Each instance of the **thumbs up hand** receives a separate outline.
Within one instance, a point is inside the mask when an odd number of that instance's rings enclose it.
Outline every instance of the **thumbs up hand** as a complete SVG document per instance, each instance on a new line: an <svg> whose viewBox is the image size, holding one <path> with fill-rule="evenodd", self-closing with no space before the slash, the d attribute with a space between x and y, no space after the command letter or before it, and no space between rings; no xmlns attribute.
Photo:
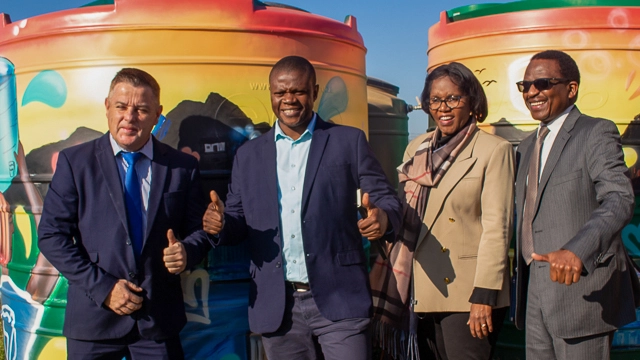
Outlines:
<svg viewBox="0 0 640 360"><path fill-rule="evenodd" d="M212 190L210 193L211 202L208 206L203 219L203 229L208 233L214 235L219 234L222 229L224 225L224 204L221 200L216 192Z"/></svg>
<svg viewBox="0 0 640 360"><path fill-rule="evenodd" d="M378 208L370 201L368 193L364 193L362 197L362 207L367 211L367 217L358 221L358 227L362 236L366 237L370 240L375 240L381 238L387 230L388 224L388 218L386 212Z"/></svg>
<svg viewBox="0 0 640 360"><path fill-rule="evenodd" d="M172 229L169 229L167 233L168 242L168 246L163 251L163 259L165 266L169 271L170 273L177 274L181 273L186 267L187 259L187 255L184 246L175 236Z"/></svg>

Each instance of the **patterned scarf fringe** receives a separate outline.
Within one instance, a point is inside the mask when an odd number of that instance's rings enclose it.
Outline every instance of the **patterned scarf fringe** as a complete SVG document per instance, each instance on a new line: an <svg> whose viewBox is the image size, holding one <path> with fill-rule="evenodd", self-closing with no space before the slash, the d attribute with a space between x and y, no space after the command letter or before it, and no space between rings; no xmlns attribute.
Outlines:
<svg viewBox="0 0 640 360"><path fill-rule="evenodd" d="M419 360L420 358L418 345L417 334L415 333L411 333L408 340L408 349L407 360Z"/></svg>
<svg viewBox="0 0 640 360"><path fill-rule="evenodd" d="M376 339L376 343L382 350L386 354L397 360L420 360L417 339L417 334L408 334L410 333L394 327L389 324L378 321L374 321L373 327L374 331L374 339Z"/></svg>

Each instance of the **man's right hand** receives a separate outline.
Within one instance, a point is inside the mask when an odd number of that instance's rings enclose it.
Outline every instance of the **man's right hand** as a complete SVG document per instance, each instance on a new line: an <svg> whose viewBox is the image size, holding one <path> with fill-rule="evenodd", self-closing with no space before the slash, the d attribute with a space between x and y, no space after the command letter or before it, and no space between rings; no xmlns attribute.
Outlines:
<svg viewBox="0 0 640 360"><path fill-rule="evenodd" d="M212 190L210 193L210 197L212 202L208 205L207 209L203 218L203 228L206 232L210 234L215 235L219 234L222 229L224 225L224 205L218 196L216 192Z"/></svg>
<svg viewBox="0 0 640 360"><path fill-rule="evenodd" d="M105 305L119 315L128 315L140 309L142 305L143 298L133 292L141 292L143 289L132 283L121 278L115 285L107 297L104 302Z"/></svg>

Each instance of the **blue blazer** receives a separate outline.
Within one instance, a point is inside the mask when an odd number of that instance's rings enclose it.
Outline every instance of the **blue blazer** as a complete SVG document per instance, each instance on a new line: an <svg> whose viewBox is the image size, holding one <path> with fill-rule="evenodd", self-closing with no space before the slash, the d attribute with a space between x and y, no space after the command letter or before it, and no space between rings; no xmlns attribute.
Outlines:
<svg viewBox="0 0 640 360"><path fill-rule="evenodd" d="M390 226L399 230L401 215L400 202L369 147L363 132L355 128L327 123L318 118L312 137L304 181L301 214L303 239L309 282L314 299L322 315L331 321L371 316L372 301L368 277L367 264L357 223L356 190L361 187L363 193L369 193L373 203L387 213ZM236 153L225 211L225 225L216 244L234 244L248 239L251 256L250 273L252 280L249 303L249 320L251 331L259 333L274 332L281 326L285 305L285 285L277 192L276 149L273 128L265 134L244 144Z"/></svg>
<svg viewBox="0 0 640 360"><path fill-rule="evenodd" d="M42 217L38 228L39 248L48 260L68 279L69 285L63 335L80 340L98 340L120 338L131 331L136 321L141 335L145 338L159 340L177 335L186 322L186 318L179 275L170 274L163 263L163 249L168 246L167 230L172 229L185 246L188 258L187 268L191 268L200 261L210 247L208 237L202 229L202 217L206 208L200 181L197 160L153 139L154 157L151 167L152 177L147 216L147 223L140 263L136 264L129 236L123 190L108 133L96 140L63 150L59 155L57 167L45 200ZM126 279L143 288L143 305L141 309L128 316L119 316L102 304L118 279Z"/></svg>

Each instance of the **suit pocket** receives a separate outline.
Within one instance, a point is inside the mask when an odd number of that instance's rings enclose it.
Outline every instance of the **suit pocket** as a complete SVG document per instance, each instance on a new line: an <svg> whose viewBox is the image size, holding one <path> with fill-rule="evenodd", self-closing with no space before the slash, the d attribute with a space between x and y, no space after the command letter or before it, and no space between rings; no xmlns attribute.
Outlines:
<svg viewBox="0 0 640 360"><path fill-rule="evenodd" d="M550 180L548 184L548 186L554 186L569 182L574 180L579 179L582 177L582 170L578 170L570 173Z"/></svg>
<svg viewBox="0 0 640 360"><path fill-rule="evenodd" d="M346 162L343 162L339 163L329 163L321 164L320 167L326 169L334 169L344 167L350 167L350 163Z"/></svg>
<svg viewBox="0 0 640 360"><path fill-rule="evenodd" d="M337 254L337 261L339 265L345 266L365 263L365 258L363 250L351 250L347 251L341 252Z"/></svg>
<svg viewBox="0 0 640 360"><path fill-rule="evenodd" d="M607 267L610 263L614 257L615 253L611 252L607 252L605 253L601 253L597 258L595 262L596 268L601 267Z"/></svg>

